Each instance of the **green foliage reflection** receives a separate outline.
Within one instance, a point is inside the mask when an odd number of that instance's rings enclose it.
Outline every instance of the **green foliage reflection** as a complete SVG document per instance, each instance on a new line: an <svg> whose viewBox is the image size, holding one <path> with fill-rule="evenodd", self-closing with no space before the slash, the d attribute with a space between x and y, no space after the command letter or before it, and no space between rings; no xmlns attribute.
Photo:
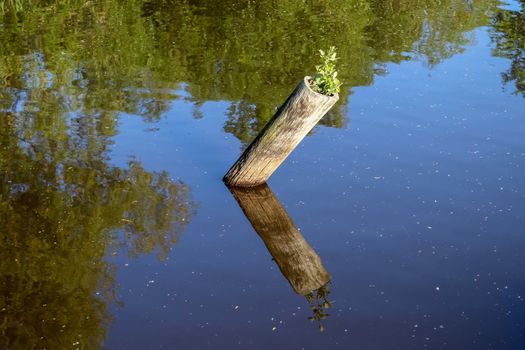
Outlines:
<svg viewBox="0 0 525 350"><path fill-rule="evenodd" d="M234 133L244 144L250 141L303 77L313 73L317 48L335 45L338 49L340 79L345 82L346 91L341 92L342 105L346 104L351 87L371 84L376 74L385 74L385 64L416 58L425 60L431 66L458 52L471 40L468 31L487 23L497 0L446 0L442 1L420 0L314 0L258 1L164 0L102 1L58 0L41 2L22 0L23 12L7 5L0 30L0 82L7 86L36 66L30 64L35 54L40 55L48 75L64 88L76 106L88 112L101 111L118 111L141 115L150 120L157 120L167 108L170 100L181 98L173 92L183 87L196 105L196 116L200 116L198 106L209 100L231 100L235 113L229 113L225 131ZM344 114L338 108L321 123L335 127L346 125Z"/></svg>
<svg viewBox="0 0 525 350"><path fill-rule="evenodd" d="M109 319L107 312L108 303L114 302L114 268L103 257L124 245L131 255L156 252L162 258L176 241L178 236L190 219L192 209L187 186L170 180L166 173L156 174L146 172L139 163L133 162L125 169L108 166L105 157L108 140L99 130L102 120L86 116L68 119L48 118L45 113L15 115L8 112L1 117L0 138L0 275L0 348L11 349L47 348L52 349L88 348L93 349L101 347Z"/></svg>
<svg viewBox="0 0 525 350"><path fill-rule="evenodd" d="M519 2L521 8L518 10L500 9L495 16L493 26L491 30L492 38L496 45L494 52L495 56L503 57L511 60L511 66L509 70L501 75L505 84L514 82L516 90L515 93L520 94L525 98L525 0Z"/></svg>
<svg viewBox="0 0 525 350"><path fill-rule="evenodd" d="M311 321L317 323L320 331L323 332L325 329L323 322L325 320L329 317L328 310L333 306L329 299L330 289L330 282L320 288L316 290L311 292L305 296L310 306L313 315L307 318Z"/></svg>

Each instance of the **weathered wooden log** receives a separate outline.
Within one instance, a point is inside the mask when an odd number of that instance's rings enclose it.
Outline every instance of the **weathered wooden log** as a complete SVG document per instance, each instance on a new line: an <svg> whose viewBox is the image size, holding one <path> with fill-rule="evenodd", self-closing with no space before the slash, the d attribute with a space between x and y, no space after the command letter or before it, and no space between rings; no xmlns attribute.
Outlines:
<svg viewBox="0 0 525 350"><path fill-rule="evenodd" d="M328 96L318 93L312 90L309 83L310 77L305 77L286 101L279 109L224 177L225 183L230 186L247 187L256 186L265 183L270 176L308 133L339 99L338 95Z"/></svg>
<svg viewBox="0 0 525 350"><path fill-rule="evenodd" d="M324 267L320 258L302 236L276 197L267 185L264 185L252 188L236 188L230 187L230 190L253 227L264 243L285 277L296 292L302 295L306 295L326 285L332 279Z"/></svg>

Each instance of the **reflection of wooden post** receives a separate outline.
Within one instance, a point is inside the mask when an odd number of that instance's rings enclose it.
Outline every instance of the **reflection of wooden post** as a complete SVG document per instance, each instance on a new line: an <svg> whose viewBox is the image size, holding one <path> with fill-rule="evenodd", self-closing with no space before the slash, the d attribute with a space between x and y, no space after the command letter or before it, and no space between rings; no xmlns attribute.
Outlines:
<svg viewBox="0 0 525 350"><path fill-rule="evenodd" d="M308 81L311 77L305 77L286 101L279 109L224 177L226 184L230 186L249 187L259 185L264 183L307 134L338 100L338 95L328 96L315 92L310 87Z"/></svg>
<svg viewBox="0 0 525 350"><path fill-rule="evenodd" d="M229 188L255 230L262 239L283 274L297 293L304 295L320 288L330 281L330 275L325 269L319 257L299 232L294 224L269 187L265 184L251 189L235 188Z"/></svg>

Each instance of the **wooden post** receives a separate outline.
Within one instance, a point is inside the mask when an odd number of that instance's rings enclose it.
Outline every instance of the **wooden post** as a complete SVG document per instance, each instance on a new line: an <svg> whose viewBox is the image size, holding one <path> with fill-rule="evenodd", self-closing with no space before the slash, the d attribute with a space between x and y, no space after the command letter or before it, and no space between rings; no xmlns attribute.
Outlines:
<svg viewBox="0 0 525 350"><path fill-rule="evenodd" d="M271 175L307 134L338 100L338 95L328 96L315 92L310 88L309 77L305 77L286 101L279 109L224 177L225 183L230 186L251 187L265 183Z"/></svg>
<svg viewBox="0 0 525 350"><path fill-rule="evenodd" d="M265 184L254 188L230 188L231 192L255 230L261 238L283 274L297 294L306 295L326 285L332 279L324 267L320 258L305 240L296 227L269 187Z"/></svg>

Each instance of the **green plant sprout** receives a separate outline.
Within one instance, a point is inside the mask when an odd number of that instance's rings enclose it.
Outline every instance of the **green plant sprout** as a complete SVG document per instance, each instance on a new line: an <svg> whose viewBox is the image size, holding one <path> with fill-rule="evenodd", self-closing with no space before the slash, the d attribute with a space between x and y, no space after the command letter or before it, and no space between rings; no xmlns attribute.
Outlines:
<svg viewBox="0 0 525 350"><path fill-rule="evenodd" d="M337 72L335 67L335 63L338 59L335 47L331 46L326 52L323 50L319 50L320 59L322 64L316 65L316 70L317 72L310 81L312 89L317 92L325 95L332 96L340 92L341 83L337 77Z"/></svg>

